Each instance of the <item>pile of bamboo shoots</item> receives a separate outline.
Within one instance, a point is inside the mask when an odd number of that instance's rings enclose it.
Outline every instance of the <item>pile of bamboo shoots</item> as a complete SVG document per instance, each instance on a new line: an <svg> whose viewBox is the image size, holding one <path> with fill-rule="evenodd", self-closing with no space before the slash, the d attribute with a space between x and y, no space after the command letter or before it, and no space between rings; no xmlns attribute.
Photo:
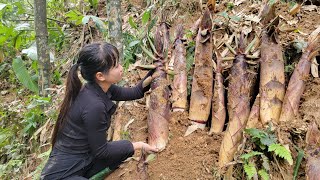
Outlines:
<svg viewBox="0 0 320 180"><path fill-rule="evenodd" d="M305 88L305 84L310 72L311 61L319 49L318 43L320 27L311 34L308 40L308 45L304 50L299 62L292 75L286 90L283 54L282 46L277 39L276 29L279 22L279 17L275 17L274 12L275 6L266 5L261 15L263 19L264 27L259 35L260 43L255 48L259 47L260 57L255 63L260 67L259 72L252 73L249 67L250 57L249 53L252 43L247 43L248 37L242 33L234 37L237 43L236 50L230 49L235 55L231 69L227 71L223 65L224 60L213 41L212 22L212 14L208 8L197 22L197 34L195 40L194 72L192 76L192 86L188 113L191 124L186 133L188 135L198 128L203 128L210 123L207 122L211 113L211 125L209 134L225 132L219 155L219 165L222 169L230 164L242 141L244 128L262 128L270 124L276 126L280 123L290 121L297 115L301 97ZM183 42L183 28L180 24L176 30L176 35L171 49L168 27L166 23L162 23L158 26L155 36L155 64L160 76L153 81L151 85L152 93L151 93L148 119L149 139L150 144L164 150L168 141L170 101L172 103L172 111L184 111L188 109L187 84L186 55L186 48ZM169 91L165 67L170 58L172 58L174 75L171 86L171 99L169 102ZM255 87L259 86L259 90L253 93ZM260 76L259 85L255 85L259 76ZM227 79L224 71L229 72ZM226 42L226 46L231 46Z"/></svg>

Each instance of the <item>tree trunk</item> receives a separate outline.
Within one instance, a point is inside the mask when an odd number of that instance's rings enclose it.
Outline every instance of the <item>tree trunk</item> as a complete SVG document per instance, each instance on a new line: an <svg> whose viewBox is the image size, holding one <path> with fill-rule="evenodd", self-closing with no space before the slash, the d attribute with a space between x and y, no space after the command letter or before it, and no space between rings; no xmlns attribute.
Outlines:
<svg viewBox="0 0 320 180"><path fill-rule="evenodd" d="M109 38L108 38L110 43L117 47L117 48L119 52L119 61L122 62L123 60L123 51L122 28L121 9L121 0L107 0L106 2L108 22L108 26L109 32L108 34Z"/></svg>
<svg viewBox="0 0 320 180"><path fill-rule="evenodd" d="M46 0L34 0L35 8L35 22L36 42L37 46L38 64L39 77L38 81L39 91L40 96L48 96L48 92L46 89L50 87L50 72L51 68L50 65L50 61L48 49L48 40L47 21L46 4Z"/></svg>

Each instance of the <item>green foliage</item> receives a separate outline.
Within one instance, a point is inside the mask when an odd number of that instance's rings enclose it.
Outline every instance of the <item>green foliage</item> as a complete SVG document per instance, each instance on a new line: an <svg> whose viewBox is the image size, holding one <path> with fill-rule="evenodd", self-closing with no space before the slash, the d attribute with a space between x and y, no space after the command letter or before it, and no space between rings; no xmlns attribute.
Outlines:
<svg viewBox="0 0 320 180"><path fill-rule="evenodd" d="M89 0L89 2L94 9L96 10L97 9L99 0Z"/></svg>
<svg viewBox="0 0 320 180"><path fill-rule="evenodd" d="M7 128L2 129L1 127L0 132L0 148L1 148L9 144L9 140L13 135L13 133L11 129Z"/></svg>
<svg viewBox="0 0 320 180"><path fill-rule="evenodd" d="M252 179L257 173L257 170L254 164L252 163L248 163L244 164L244 170L246 174L248 179Z"/></svg>
<svg viewBox="0 0 320 180"><path fill-rule="evenodd" d="M27 69L22 60L21 57L16 57L18 58L13 59L12 65L13 71L14 69L15 74L21 83L27 88L32 91L36 93L38 93L38 87L36 83L32 80L30 74L29 74Z"/></svg>
<svg viewBox="0 0 320 180"><path fill-rule="evenodd" d="M256 144L263 150L268 146L276 142L276 138L274 134L272 134L270 130L264 131L253 128L249 129L245 129L245 133L246 133L251 136L251 140Z"/></svg>
<svg viewBox="0 0 320 180"><path fill-rule="evenodd" d="M24 118L22 121L22 122L24 125L23 133L24 132L26 136L31 136L39 125L45 120L45 115L44 117L43 111L41 107L49 103L51 99L50 97L45 97L33 96L31 101L27 107L28 111L24 114Z"/></svg>
<svg viewBox="0 0 320 180"><path fill-rule="evenodd" d="M279 157L283 158L288 161L288 162L291 166L293 163L293 161L290 151L286 149L283 145L279 144L271 144L268 149L269 152L273 152Z"/></svg>
<svg viewBox="0 0 320 180"><path fill-rule="evenodd" d="M80 25L82 22L82 20L84 16L79 11L75 10L72 10L68 12L64 15L68 18L69 22L76 24L74 25Z"/></svg>
<svg viewBox="0 0 320 180"><path fill-rule="evenodd" d="M138 29L137 25L134 21L132 16L130 16L129 18L129 22L128 20L130 26L135 29Z"/></svg>
<svg viewBox="0 0 320 180"><path fill-rule="evenodd" d="M242 155L239 157L247 161L251 158L251 157L259 155L262 155L263 153L255 151L252 151L250 152Z"/></svg>
<svg viewBox="0 0 320 180"><path fill-rule="evenodd" d="M90 15L88 16L84 16L82 19L82 24L86 24L88 23L90 19L94 22L95 22L96 26L98 29L100 31L104 33L108 32L107 31L107 27L103 21L99 18L95 16Z"/></svg>
<svg viewBox="0 0 320 180"><path fill-rule="evenodd" d="M151 14L150 10L148 10L144 12L142 16L142 24L144 25L149 21Z"/></svg>
<svg viewBox="0 0 320 180"><path fill-rule="evenodd" d="M228 10L232 10L234 8L234 4L232 2L228 2L227 4L227 8Z"/></svg>
<svg viewBox="0 0 320 180"><path fill-rule="evenodd" d="M278 1L276 0L269 0L268 3L270 6L276 3Z"/></svg>
<svg viewBox="0 0 320 180"><path fill-rule="evenodd" d="M247 153L241 155L240 158L244 160L244 164L243 168L249 180L250 179L257 174L256 169L259 167L258 173L262 180L270 180L269 173L270 169L268 154L273 153L278 157L285 159L291 165L293 164L293 160L290 151L288 150L282 145L278 143L276 137L273 133L270 128L264 131L258 129L252 128L250 129L245 129L245 133L249 135L251 140L256 146L255 150L251 150ZM273 158L273 156L269 156L269 157ZM260 157L261 158L257 158L257 156Z"/></svg>
<svg viewBox="0 0 320 180"><path fill-rule="evenodd" d="M134 18L130 15L128 22L134 33L129 32L129 31L124 33L123 35L124 39L124 61L123 65L125 69L128 69L129 65L135 62L137 57L143 58L143 53L147 55L147 57L153 57L153 53L149 49L149 48L153 50L155 49L153 45L152 37L150 36L150 32L156 23L157 19L157 17L152 18L151 15L151 8L150 8L143 12L141 19L136 20L141 24L135 22Z"/></svg>
<svg viewBox="0 0 320 180"><path fill-rule="evenodd" d="M265 171L267 170L262 169L258 171L258 173L262 180L269 180L270 179L269 174Z"/></svg>

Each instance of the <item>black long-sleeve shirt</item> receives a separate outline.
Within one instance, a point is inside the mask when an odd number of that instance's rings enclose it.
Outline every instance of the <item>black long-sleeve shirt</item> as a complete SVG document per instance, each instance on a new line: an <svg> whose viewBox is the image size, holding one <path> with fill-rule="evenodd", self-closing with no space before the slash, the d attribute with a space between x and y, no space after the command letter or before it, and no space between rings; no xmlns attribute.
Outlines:
<svg viewBox="0 0 320 180"><path fill-rule="evenodd" d="M138 85L132 88L125 88L114 85L113 84L105 94L97 83L87 83L81 91L74 102L67 116L67 120L59 133L54 147L63 152L73 154L89 154L93 155L93 158L103 159L107 159L110 157L126 154L133 155L134 151L132 143L126 140L108 142L106 139L106 132L110 125L111 115L115 113L116 107L112 100L118 101L131 100L142 98L149 87L142 88L142 80Z"/></svg>

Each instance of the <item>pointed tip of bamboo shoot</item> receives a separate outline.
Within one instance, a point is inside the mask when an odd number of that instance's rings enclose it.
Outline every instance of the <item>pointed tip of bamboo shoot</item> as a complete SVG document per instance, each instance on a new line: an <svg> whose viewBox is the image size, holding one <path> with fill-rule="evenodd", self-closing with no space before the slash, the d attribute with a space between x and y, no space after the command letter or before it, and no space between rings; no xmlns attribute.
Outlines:
<svg viewBox="0 0 320 180"><path fill-rule="evenodd" d="M207 8L204 13L201 20L200 25L201 30L207 29L211 31L212 26L211 15L209 10Z"/></svg>
<svg viewBox="0 0 320 180"><path fill-rule="evenodd" d="M245 46L244 37L244 33L245 32L241 31L240 38L239 42L238 53L242 53L241 54L245 53Z"/></svg>
<svg viewBox="0 0 320 180"><path fill-rule="evenodd" d="M163 40L161 30L161 26L158 26L156 29L154 41L154 45L158 54L162 54L163 48Z"/></svg>
<svg viewBox="0 0 320 180"><path fill-rule="evenodd" d="M180 24L179 24L176 29L176 39L182 39L183 37L184 29L182 25Z"/></svg>

